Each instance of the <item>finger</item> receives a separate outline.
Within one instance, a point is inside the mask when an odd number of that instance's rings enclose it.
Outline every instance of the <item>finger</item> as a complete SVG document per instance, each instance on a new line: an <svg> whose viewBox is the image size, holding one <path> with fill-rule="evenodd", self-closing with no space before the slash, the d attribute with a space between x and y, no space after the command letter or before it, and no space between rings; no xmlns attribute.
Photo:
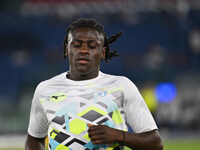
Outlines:
<svg viewBox="0 0 200 150"><path fill-rule="evenodd" d="M89 128L93 126L92 124L88 123L87 124L87 125Z"/></svg>
<svg viewBox="0 0 200 150"><path fill-rule="evenodd" d="M92 144L95 144L93 145L98 144L106 144L102 141L104 140L95 140L97 141L92 141Z"/></svg>
<svg viewBox="0 0 200 150"><path fill-rule="evenodd" d="M108 144L106 143L104 138L100 139L97 139L92 141L93 144Z"/></svg>
<svg viewBox="0 0 200 150"><path fill-rule="evenodd" d="M98 125L94 125L88 124L88 126L90 126L88 130L88 132L95 131L93 130L98 130L99 128L99 126Z"/></svg>
<svg viewBox="0 0 200 150"><path fill-rule="evenodd" d="M95 135L97 136L92 136L91 139L91 141L99 144L102 144L105 139L106 138L102 135Z"/></svg>
<svg viewBox="0 0 200 150"><path fill-rule="evenodd" d="M89 129L88 132L90 135L91 136L97 135L101 135L105 133L105 131L104 130L96 129L92 130L94 129Z"/></svg>
<svg viewBox="0 0 200 150"><path fill-rule="evenodd" d="M104 135L105 132L102 130L92 130L88 132L89 139L90 138L94 138L92 137Z"/></svg>

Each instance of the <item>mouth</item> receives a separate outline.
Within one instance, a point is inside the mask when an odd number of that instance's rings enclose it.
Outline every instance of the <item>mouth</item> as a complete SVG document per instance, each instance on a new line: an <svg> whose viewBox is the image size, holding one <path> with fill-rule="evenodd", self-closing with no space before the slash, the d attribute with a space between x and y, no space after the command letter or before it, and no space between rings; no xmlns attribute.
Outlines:
<svg viewBox="0 0 200 150"><path fill-rule="evenodd" d="M89 59L84 57L81 57L77 59L77 62L80 64L87 64L91 61Z"/></svg>

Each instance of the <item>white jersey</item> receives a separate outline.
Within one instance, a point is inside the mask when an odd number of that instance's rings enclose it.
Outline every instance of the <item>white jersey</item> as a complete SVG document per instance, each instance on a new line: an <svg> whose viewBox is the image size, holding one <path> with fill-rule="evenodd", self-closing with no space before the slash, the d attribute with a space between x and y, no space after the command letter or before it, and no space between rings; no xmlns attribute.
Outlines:
<svg viewBox="0 0 200 150"><path fill-rule="evenodd" d="M89 150L124 149L119 143L115 143L108 145L101 144L97 145L93 145L88 136L88 131L87 123L98 125L99 124L106 125L110 127L122 130L127 131L129 125L135 133L139 133L158 129L153 118L143 99L135 85L127 78L122 76L116 76L110 75L100 72L99 73L98 77L88 80L78 81L74 81L66 78L67 71L55 77L40 83L35 91L32 103L28 133L32 136L38 138L49 137L49 149L54 150Z"/></svg>

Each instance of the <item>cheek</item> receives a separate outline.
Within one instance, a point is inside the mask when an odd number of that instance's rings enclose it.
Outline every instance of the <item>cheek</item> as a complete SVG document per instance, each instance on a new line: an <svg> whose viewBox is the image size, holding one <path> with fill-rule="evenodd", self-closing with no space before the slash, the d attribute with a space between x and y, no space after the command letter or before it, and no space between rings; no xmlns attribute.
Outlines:
<svg viewBox="0 0 200 150"><path fill-rule="evenodd" d="M70 52L69 51L68 56L69 62L72 63L74 59L74 54Z"/></svg>
<svg viewBox="0 0 200 150"><path fill-rule="evenodd" d="M95 54L94 57L94 61L98 64L99 64L102 58L102 53L98 53L100 54Z"/></svg>

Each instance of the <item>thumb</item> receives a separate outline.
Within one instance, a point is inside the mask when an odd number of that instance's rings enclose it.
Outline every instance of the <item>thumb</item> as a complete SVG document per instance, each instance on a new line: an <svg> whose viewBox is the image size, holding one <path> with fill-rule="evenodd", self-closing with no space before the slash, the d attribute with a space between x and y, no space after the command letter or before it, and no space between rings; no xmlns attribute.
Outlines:
<svg viewBox="0 0 200 150"><path fill-rule="evenodd" d="M87 124L87 125L89 128L93 126L92 124L88 123Z"/></svg>

